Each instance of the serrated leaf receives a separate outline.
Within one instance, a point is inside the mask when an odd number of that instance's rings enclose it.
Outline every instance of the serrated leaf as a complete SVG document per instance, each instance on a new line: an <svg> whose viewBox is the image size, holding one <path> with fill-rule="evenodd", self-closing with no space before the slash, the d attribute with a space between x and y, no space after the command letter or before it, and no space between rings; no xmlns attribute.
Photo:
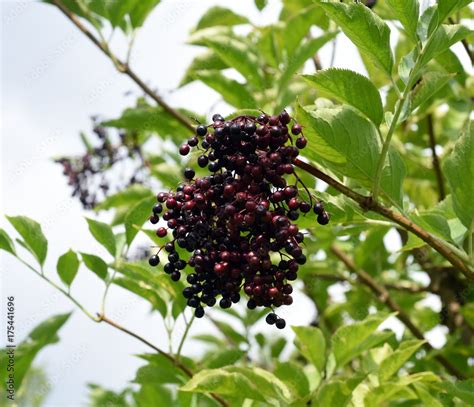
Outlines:
<svg viewBox="0 0 474 407"><path fill-rule="evenodd" d="M125 216L124 223L126 234L126 242L129 247L142 226L149 217L152 212L152 207L156 200L154 196L148 197L143 199L136 204L129 210Z"/></svg>
<svg viewBox="0 0 474 407"><path fill-rule="evenodd" d="M451 47L451 46L465 38L473 32L466 27L458 24L452 25L441 25L436 31L426 45L417 64L418 70L425 66L428 62Z"/></svg>
<svg viewBox="0 0 474 407"><path fill-rule="evenodd" d="M302 366L297 363L292 361L282 362L277 361L274 373L293 393L295 395L295 399L304 398L308 396L310 391L309 382L304 371Z"/></svg>
<svg viewBox="0 0 474 407"><path fill-rule="evenodd" d="M414 340L406 341L401 343L397 350L390 355L381 362L379 370L379 378L381 382L387 381L390 377L398 372L398 371L408 360L426 341Z"/></svg>
<svg viewBox="0 0 474 407"><path fill-rule="evenodd" d="M254 107L258 105L254 98L245 85L240 83L235 80L228 78L218 71L200 71L192 73L192 77L196 80L199 80L214 90L229 104L237 108Z"/></svg>
<svg viewBox="0 0 474 407"><path fill-rule="evenodd" d="M7 233L2 229L0 229L0 249L8 252L16 256L16 252L15 247L13 242Z"/></svg>
<svg viewBox="0 0 474 407"><path fill-rule="evenodd" d="M340 327L334 334L331 340L331 348L334 354L338 366L341 367L360 354L362 351L367 350L367 347L361 347L364 341L368 339L374 333L377 328L389 315L383 314L374 314L368 316L365 320L349 325Z"/></svg>
<svg viewBox="0 0 474 407"><path fill-rule="evenodd" d="M115 194L108 196L107 198L94 208L97 211L120 207L125 206L127 207L134 204L152 194L150 189L138 184L133 184L125 189Z"/></svg>
<svg viewBox="0 0 474 407"><path fill-rule="evenodd" d="M257 56L254 53L250 45L246 43L243 39L237 37L233 34L227 35L222 34L202 39L204 44L213 49L216 53L226 64L240 72L245 79L257 89L261 89L263 86L263 81Z"/></svg>
<svg viewBox="0 0 474 407"><path fill-rule="evenodd" d="M188 67L184 76L179 85L180 87L185 85L190 82L196 80L193 74L202 71L219 71L228 68L228 65L222 61L222 59L218 56L211 50L209 50L204 53L196 56Z"/></svg>
<svg viewBox="0 0 474 407"><path fill-rule="evenodd" d="M204 367L209 369L213 369L220 368L225 366L234 364L245 356L245 351L237 349L219 349L221 350L213 351L210 355L206 355L204 362Z"/></svg>
<svg viewBox="0 0 474 407"><path fill-rule="evenodd" d="M24 247L30 251L38 261L42 267L46 258L48 246L47 240L42 231L41 225L37 222L25 216L5 216L8 220L23 239Z"/></svg>
<svg viewBox="0 0 474 407"><path fill-rule="evenodd" d="M312 75L303 75L306 81L320 91L324 95L332 97L341 102L346 103L354 107L370 119L378 126L383 121L383 107L380 95L377 89L368 78L353 71L344 69L332 68L320 71Z"/></svg>
<svg viewBox="0 0 474 407"><path fill-rule="evenodd" d="M160 0L141 0L136 3L133 9L129 12L131 24L135 28L141 27L150 13L160 2Z"/></svg>
<svg viewBox="0 0 474 407"><path fill-rule="evenodd" d="M80 252L81 257L84 263L88 269L94 272L97 276L103 280L106 280L108 267L106 263L99 257L95 255Z"/></svg>
<svg viewBox="0 0 474 407"><path fill-rule="evenodd" d="M331 381L326 383L319 388L315 398L312 399L314 405L319 406L331 406L346 407L351 400L353 391L362 380L362 377L355 377L344 381L340 380Z"/></svg>
<svg viewBox="0 0 474 407"><path fill-rule="evenodd" d="M289 58L280 78L279 85L279 92L282 93L285 89L295 73L302 67L307 60L315 55L317 51L336 36L337 32L329 32L317 38L311 39L298 46Z"/></svg>
<svg viewBox="0 0 474 407"><path fill-rule="evenodd" d="M215 6L208 9L201 18L196 26L196 30L216 26L231 26L243 24L248 24L249 22L248 18L238 14L227 8L219 6Z"/></svg>
<svg viewBox="0 0 474 407"><path fill-rule="evenodd" d="M415 87L411 93L411 102L410 106L411 110L415 109L426 101L444 87L455 75L451 74L446 74L439 72L429 72L424 75L419 83Z"/></svg>
<svg viewBox="0 0 474 407"><path fill-rule="evenodd" d="M472 3L472 0L438 0L437 3L440 23L442 23L446 18L462 8Z"/></svg>
<svg viewBox="0 0 474 407"><path fill-rule="evenodd" d="M58 274L65 285L70 286L76 275L79 268L80 263L77 254L73 250L69 249L66 253L59 257L57 263L57 270Z"/></svg>
<svg viewBox="0 0 474 407"><path fill-rule="evenodd" d="M112 256L116 256L116 244L115 237L113 233L112 229L108 224L88 218L85 218L89 226L89 229L94 238L103 246L105 247Z"/></svg>
<svg viewBox="0 0 474 407"><path fill-rule="evenodd" d="M172 383L173 384L180 384L183 380L183 372L171 361L162 355L156 354L146 354L138 356L148 362L145 366L140 367L137 371L133 382L142 385L155 385Z"/></svg>
<svg viewBox="0 0 474 407"><path fill-rule="evenodd" d="M396 17L402 24L410 38L415 42L417 41L417 27L419 16L419 5L418 0L385 0L393 12Z"/></svg>
<svg viewBox="0 0 474 407"><path fill-rule="evenodd" d="M327 24L327 19L323 10L316 5L312 5L309 7L299 9L297 13L290 16L285 23L283 30L283 41L289 59L294 58L295 51L299 48L302 41L308 33L312 25L322 25Z"/></svg>
<svg viewBox="0 0 474 407"><path fill-rule="evenodd" d="M312 363L321 372L323 371L326 359L326 344L324 336L320 329L314 327L298 326L291 327L296 335L296 346L305 358Z"/></svg>
<svg viewBox="0 0 474 407"><path fill-rule="evenodd" d="M390 46L390 30L387 24L368 8L364 5L359 3L352 3L348 4L340 3L328 3L318 2L328 16L338 24L346 35L358 48L361 52L389 76L391 75L393 63L393 57Z"/></svg>
<svg viewBox="0 0 474 407"><path fill-rule="evenodd" d="M165 302L154 289L148 285L144 282L134 280L130 278L124 277L115 277L113 281L114 284L123 288L148 301L152 306L154 310L158 310L158 311L164 319L167 314L167 306Z"/></svg>
<svg viewBox="0 0 474 407"><path fill-rule="evenodd" d="M376 128L372 123L347 106L338 106L331 108L320 108L314 110L308 107L297 106L297 119L304 127L305 134L309 142L304 154L309 158L316 161L323 160L328 167L341 174L357 180L363 185L370 187L376 172L381 148ZM397 152L390 150L388 162L383 170L381 188L385 197L395 205L401 206L401 186L405 172L404 164Z"/></svg>
<svg viewBox="0 0 474 407"><path fill-rule="evenodd" d="M191 378L185 385L180 388L181 391L189 392L206 393L212 392L224 395L250 399L265 402L265 398L255 384L239 372L228 371L223 368L221 369L214 369L210 370L206 369L200 371Z"/></svg>
<svg viewBox="0 0 474 407"><path fill-rule="evenodd" d="M456 214L466 228L472 230L474 223L474 183L465 181L474 179L474 132L470 125L464 128L461 135L457 141L452 152L446 160L444 170L450 186L454 209Z"/></svg>

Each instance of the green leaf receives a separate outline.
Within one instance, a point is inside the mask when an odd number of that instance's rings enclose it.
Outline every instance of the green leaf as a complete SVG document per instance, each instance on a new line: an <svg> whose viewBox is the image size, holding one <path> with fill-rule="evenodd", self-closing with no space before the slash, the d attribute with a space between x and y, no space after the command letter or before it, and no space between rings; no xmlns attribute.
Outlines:
<svg viewBox="0 0 474 407"><path fill-rule="evenodd" d="M139 230L145 222L149 217L152 212L152 207L156 200L154 196L149 197L145 198L140 201L129 210L125 216L124 222L126 234L126 240L129 247Z"/></svg>
<svg viewBox="0 0 474 407"><path fill-rule="evenodd" d="M141 27L149 14L153 10L155 6L159 4L160 0L141 0L136 3L134 8L129 13L132 26L135 28Z"/></svg>
<svg viewBox="0 0 474 407"><path fill-rule="evenodd" d="M138 184L132 184L131 186L115 194L109 196L93 209L98 210L107 210L112 208L116 208L124 206L130 206L147 197L152 193L150 189Z"/></svg>
<svg viewBox="0 0 474 407"><path fill-rule="evenodd" d="M199 21L196 27L196 31L197 30L214 26L231 26L243 24L248 24L249 22L248 18L240 15L227 8L218 6L213 7L209 8Z"/></svg>
<svg viewBox="0 0 474 407"><path fill-rule="evenodd" d="M255 4L255 5L259 11L263 10L267 4L268 0L254 0Z"/></svg>
<svg viewBox="0 0 474 407"><path fill-rule="evenodd" d="M5 216L23 239L24 246L35 256L41 266L43 266L47 255L48 243L42 231L40 224L33 220L25 216Z"/></svg>
<svg viewBox="0 0 474 407"><path fill-rule="evenodd" d="M106 406L121 407L129 407L128 398L129 393L132 391L128 388L120 392L113 391L102 387L93 383L88 383L89 393L88 395L89 399L88 407L102 407Z"/></svg>
<svg viewBox="0 0 474 407"><path fill-rule="evenodd" d="M344 381L340 380L331 381L326 383L319 388L315 398L313 400L313 404L316 406L330 406L345 407L351 400L353 391L362 380L362 377L355 377Z"/></svg>
<svg viewBox="0 0 474 407"><path fill-rule="evenodd" d="M387 314L374 314L368 316L365 320L349 325L340 327L331 338L332 348L338 366L343 366L368 348L362 345L375 331L380 324L387 318Z"/></svg>
<svg viewBox="0 0 474 407"><path fill-rule="evenodd" d="M418 70L425 66L428 62L451 47L451 46L465 38L473 32L466 27L458 24L452 25L441 25L433 35L430 41L428 41L423 51L417 64Z"/></svg>
<svg viewBox="0 0 474 407"><path fill-rule="evenodd" d="M469 123L463 130L461 135L457 141L452 152L448 157L444 166L444 170L450 186L454 209L456 214L466 228L472 230L474 223L474 183L465 181L474 179L474 133Z"/></svg>
<svg viewBox="0 0 474 407"><path fill-rule="evenodd" d="M114 284L123 288L148 301L152 305L153 309L158 311L164 319L167 314L167 307L166 303L152 286L148 285L146 281L137 281L137 280L125 277L116 277L113 281Z"/></svg>
<svg viewBox="0 0 474 407"><path fill-rule="evenodd" d="M15 247L13 242L7 233L2 229L0 229L0 249L4 250L16 256L16 252Z"/></svg>
<svg viewBox="0 0 474 407"><path fill-rule="evenodd" d="M141 385L145 385L147 384L156 386L162 384L182 384L184 375L183 374L172 361L162 355L156 354L144 354L138 356L148 362L145 366L140 367L137 371L133 382Z"/></svg>
<svg viewBox="0 0 474 407"><path fill-rule="evenodd" d="M242 74L246 80L256 88L260 90L263 86L263 81L257 56L254 53L250 45L248 44L242 39L232 34L227 35L221 34L204 38L203 41L208 47L213 49L220 58L227 64Z"/></svg>
<svg viewBox="0 0 474 407"><path fill-rule="evenodd" d="M298 326L291 327L296 335L296 346L304 357L310 361L321 373L323 370L325 365L326 355L326 343L323 334L320 329L314 327Z"/></svg>
<svg viewBox="0 0 474 407"><path fill-rule="evenodd" d="M59 257L57 264L57 271L61 279L67 286L71 285L76 275L79 268L79 261L78 257L76 253L70 249L68 252Z"/></svg>
<svg viewBox="0 0 474 407"><path fill-rule="evenodd" d="M439 20L441 24L446 18L462 8L472 3L472 0L438 0L437 3L438 6Z"/></svg>
<svg viewBox="0 0 474 407"><path fill-rule="evenodd" d="M256 107L257 103L254 98L245 85L240 83L235 80L228 78L218 71L199 71L192 74L193 79L201 81L213 89L229 104L237 108Z"/></svg>
<svg viewBox="0 0 474 407"><path fill-rule="evenodd" d="M191 378L180 390L187 392L207 393L212 392L224 395L250 399L265 402L265 398L261 393L260 389L251 381L240 372L227 371L225 367L220 369L214 369L210 370L206 369L200 371Z"/></svg>
<svg viewBox="0 0 474 407"><path fill-rule="evenodd" d="M204 53L196 56L188 67L184 76L180 83L180 87L185 85L195 80L194 74L203 71L219 71L228 68L228 65L222 61L222 60L213 50L209 50Z"/></svg>
<svg viewBox="0 0 474 407"><path fill-rule="evenodd" d="M108 224L88 218L85 219L88 223L90 232L97 241L106 248L111 255L114 256L116 255L116 244L115 237L113 233L112 229Z"/></svg>
<svg viewBox="0 0 474 407"><path fill-rule="evenodd" d="M357 180L367 187L372 185L377 168L381 147L375 126L348 106L338 106L331 108L321 108L315 109L297 106L297 119L304 127L305 134L309 141L305 153L308 158L317 161L323 160L328 167L344 175ZM384 168L382 175L381 189L388 200L401 207L401 188L405 170L403 161L395 151L390 150L388 162Z"/></svg>
<svg viewBox="0 0 474 407"><path fill-rule="evenodd" d="M304 75L306 81L320 91L324 95L332 97L341 102L346 103L356 108L378 126L383 121L383 107L380 95L377 89L368 78L353 71L342 69L332 68L320 71L312 75Z"/></svg>
<svg viewBox="0 0 474 407"><path fill-rule="evenodd" d="M390 30L386 23L368 8L364 4L325 3L319 2L320 7L322 7L328 16L338 24L346 35L358 48L361 53L362 53L389 76L391 75L393 63L393 57L390 46Z"/></svg>
<svg viewBox="0 0 474 407"><path fill-rule="evenodd" d="M446 74L439 72L429 72L422 76L421 81L417 84L413 90L410 95L411 99L410 108L413 110L425 102L434 95L446 85L455 75L451 74Z"/></svg>
<svg viewBox="0 0 474 407"><path fill-rule="evenodd" d="M162 137L180 134L186 134L190 130L185 127L173 117L171 116L160 107L152 107L144 106L140 107L126 109L119 118L102 122L101 125L108 127L112 127L140 132L145 132L157 133ZM182 113L188 116L187 112L177 109Z"/></svg>
<svg viewBox="0 0 474 407"><path fill-rule="evenodd" d="M277 361L274 373L292 392L295 396L296 399L307 397L309 394L310 390L308 378L307 378L302 366L297 363L292 361L282 362Z"/></svg>
<svg viewBox="0 0 474 407"><path fill-rule="evenodd" d="M214 351L205 357L204 362L204 367L210 369L214 369L223 367L228 365L232 365L239 361L245 356L246 352L238 349L219 349L221 350Z"/></svg>
<svg viewBox="0 0 474 407"><path fill-rule="evenodd" d="M80 252L81 257L84 263L88 269L94 272L97 276L103 280L106 280L108 267L106 263L99 257L95 255Z"/></svg>
<svg viewBox="0 0 474 407"><path fill-rule="evenodd" d="M401 368L408 360L426 341L414 340L409 340L401 343L397 350L390 355L381 362L379 370L379 378L380 382L385 382Z"/></svg>
<svg viewBox="0 0 474 407"><path fill-rule="evenodd" d="M304 64L307 60L315 55L317 51L329 41L333 39L338 34L335 32L329 32L317 38L311 39L298 46L289 58L285 68L282 73L279 83L279 92L282 93L286 88L293 76Z"/></svg>
<svg viewBox="0 0 474 407"><path fill-rule="evenodd" d="M440 388L444 390L448 393L451 398L456 397L465 402L469 405L474 405L474 379L467 379L469 380L460 381L453 383L446 381L436 384L436 387Z"/></svg>
<svg viewBox="0 0 474 407"><path fill-rule="evenodd" d="M418 0L386 0L389 6L393 12L396 18L401 22L407 33L410 38L415 42L417 42L417 27L419 16L419 5Z"/></svg>
<svg viewBox="0 0 474 407"><path fill-rule="evenodd" d="M15 350L15 358L14 373L15 389L17 393L20 391L22 382L25 376L28 372L36 355L45 347L50 344L57 343L59 339L57 334L59 330L69 318L71 313L53 316L44 321L33 329L25 340L18 345ZM6 367L8 359L7 349L2 349L0 356L0 366L2 366L0 373L0 378L3 384L7 382L8 374Z"/></svg>
<svg viewBox="0 0 474 407"><path fill-rule="evenodd" d="M301 9L295 14L291 15L285 23L283 31L283 41L289 60L294 59L296 51L301 46L300 44L310 31L311 26L315 24L320 26L327 24L327 19L322 9L316 5L311 5L311 6ZM329 28L326 25L325 29Z"/></svg>
<svg viewBox="0 0 474 407"><path fill-rule="evenodd" d="M420 399L423 404L423 406L430 407L443 407L443 404L433 396L429 388L425 385L420 383L416 383L412 385L415 389Z"/></svg>

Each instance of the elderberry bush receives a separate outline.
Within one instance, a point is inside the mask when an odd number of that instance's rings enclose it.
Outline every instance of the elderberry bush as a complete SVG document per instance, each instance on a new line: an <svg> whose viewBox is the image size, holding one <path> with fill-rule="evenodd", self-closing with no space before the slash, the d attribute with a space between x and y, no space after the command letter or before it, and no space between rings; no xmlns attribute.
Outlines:
<svg viewBox="0 0 474 407"><path fill-rule="evenodd" d="M189 306L195 308L195 317L203 317L205 306L213 307L218 301L220 307L225 309L240 301L242 289L248 298L247 306L250 310L259 307L276 308L293 303L291 281L296 280L299 266L307 262L302 246L304 235L295 223L299 216L314 210L319 224L326 225L330 218L320 201L313 202L313 197L308 193L309 202L299 197L298 182L306 189L294 170L294 161L307 142L300 127L285 110L279 116L240 116L227 121L219 114L213 115L213 124L208 126L200 125L196 128L196 135L180 146L180 155L187 155L193 147L201 152L197 160L199 166L208 170L210 174L198 179L193 168L185 168L184 173L187 182L172 192L159 192L150 222L157 225L161 215L168 227L160 226L156 231L157 237L166 238L170 229L174 238L162 246L168 254L168 260L163 269L175 282L181 279L182 273L188 266L193 271L186 275L187 285L183 292ZM274 324L280 329L285 327L285 320L271 312L265 320L270 324ZM158 252L150 257L149 264L156 267L160 261ZM186 258L181 258L176 245L191 254Z"/></svg>

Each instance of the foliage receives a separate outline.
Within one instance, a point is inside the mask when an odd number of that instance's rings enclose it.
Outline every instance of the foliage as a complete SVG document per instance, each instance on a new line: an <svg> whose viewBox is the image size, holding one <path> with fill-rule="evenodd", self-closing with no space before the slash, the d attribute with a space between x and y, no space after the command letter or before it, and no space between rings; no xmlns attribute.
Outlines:
<svg viewBox="0 0 474 407"><path fill-rule="evenodd" d="M293 326L294 345L259 323L266 312L217 310L210 317L216 332L192 337L206 348L204 356L182 357L180 345L170 354L153 347L155 352L138 356L144 361L132 384L117 392L90 384L90 404L96 406L202 405L381 406L410 405L457 406L474 404L472 350L474 339L473 249L474 215L473 211L474 137L471 127L472 78L458 57L462 51L472 59L471 32L464 24L473 14L467 0L439 0L433 7L421 8L418 0L389 0L376 2L285 0L278 21L265 26L253 26L248 18L222 6L208 9L191 33L188 42L203 50L190 64L179 86L185 91L191 82L200 82L217 92L232 110L251 109L274 113L288 107L303 127L309 142L298 173L310 190L318 195L332 216L330 225L315 235L311 216L298 220L299 228L308 231L306 253L310 261L300 270L301 290L313 305L308 314L316 316L310 326ZM181 294L183 284L170 282L165 274L150 267L143 256L133 257L129 252L138 250L137 235L157 242L153 231L145 225L155 198L148 186L176 187L185 165L195 164L196 156L183 163L177 149L192 126L191 116L205 123L210 119L184 109L172 108L135 79L128 60L124 63L103 43L105 54L149 95L125 110L120 117L102 121L101 126L135 135L128 149L140 148L140 165L146 172L149 182L131 185L104 197L87 215L86 221L99 249L93 254L70 249L57 260L57 273L43 270L49 245L38 222L24 216L8 216L11 232L0 229L0 249L21 260L40 277L60 291L93 320L127 331L101 313L98 317L84 308L73 292L74 282L88 268L105 284L104 302L112 284L141 298L163 319L170 334L177 321L186 320L185 340L190 325ZM51 1L78 17L92 36L118 28L131 38L160 1ZM65 313L42 323L18 348L18 384L26 385L34 357L44 346L58 341L56 333L70 315ZM320 61L317 52L323 47L336 47L340 35L346 35L360 54L368 75ZM438 325L449 329L444 348L434 350L423 337ZM386 320L399 319L406 328L396 337ZM109 224L93 219L95 213L109 212L114 219ZM440 313L433 311L429 299L435 296L443 306ZM342 302L330 294L334 287L344 289ZM24 252L30 253L37 267L25 261ZM400 250L392 250L397 233L401 242ZM266 8L266 1L254 1L259 11ZM22 239L12 239L14 229Z"/></svg>

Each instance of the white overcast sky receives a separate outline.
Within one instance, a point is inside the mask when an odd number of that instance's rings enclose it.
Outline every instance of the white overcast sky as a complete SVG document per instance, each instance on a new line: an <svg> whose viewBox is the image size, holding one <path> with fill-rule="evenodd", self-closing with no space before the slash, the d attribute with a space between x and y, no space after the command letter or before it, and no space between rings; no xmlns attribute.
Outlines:
<svg viewBox="0 0 474 407"><path fill-rule="evenodd" d="M82 152L82 146L78 136L79 130L90 131L90 116L117 117L123 109L133 104L140 91L128 78L117 73L112 64L55 8L37 2L3 1L0 10L2 24L1 47L1 212L11 215L25 214L40 222L49 241L49 250L45 270L51 275L55 274L56 259L69 248L106 255L89 235L82 209L76 200L70 198L70 192L58 166L52 163L51 157ZM46 348L35 361L45 369L54 388L46 401L48 406L68 406L83 405L87 399L86 383L93 382L115 389L125 386L141 363L134 355L148 351L141 343L107 326L95 324L77 310L60 332L61 342ZM172 105L186 107L206 115L219 99L218 95L201 85L191 85L173 93L188 64L200 49L185 45L189 31L209 7L222 2L208 0L180 1L164 0L154 11L137 37L132 65L143 79L158 89ZM16 328L19 341L37 324L51 315L74 309L70 302L10 256L1 252L0 272L2 316L6 296L14 295L16 306ZM165 332L159 319L149 315L148 305L114 286L110 292L108 313L124 325L138 332L161 347L166 347ZM85 270L74 281L73 291L90 310L96 312L103 289L102 282ZM262 14L257 11L251 0L226 3L234 10L249 17L255 24L265 24L276 19L280 8L279 2L270 0L270 5ZM312 317L307 300L302 297L282 313L291 325L306 324ZM339 39L341 52L337 54L336 65L364 72L354 48L344 39ZM124 51L125 41L118 34L112 44L119 53ZM201 352L197 343L190 342L185 352ZM328 60L331 49L325 48L321 55L323 62ZM5 221L0 219L0 226L13 233ZM196 331L210 329L203 321ZM223 114L227 113L225 105L221 104ZM0 342L4 346L3 335Z"/></svg>

